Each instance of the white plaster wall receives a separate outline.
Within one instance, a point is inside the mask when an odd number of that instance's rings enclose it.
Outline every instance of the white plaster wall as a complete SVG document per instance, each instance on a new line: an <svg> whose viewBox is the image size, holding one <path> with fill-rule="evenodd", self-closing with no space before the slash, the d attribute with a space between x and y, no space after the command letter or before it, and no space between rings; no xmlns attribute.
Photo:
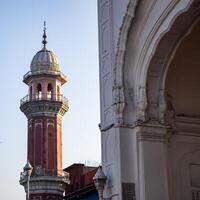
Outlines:
<svg viewBox="0 0 200 200"><path fill-rule="evenodd" d="M174 135L171 139L170 145L169 143L168 146L168 158L170 162L169 165L169 181L171 194L170 195L171 199L181 200L185 200L192 199L192 194L191 177L190 170L189 168L191 164L198 165L199 165L200 161L200 137L198 136L193 136L192 137L191 132L186 133L188 134L179 132L179 135ZM197 173L196 176L198 180L199 178L198 174Z"/></svg>
<svg viewBox="0 0 200 200"><path fill-rule="evenodd" d="M149 61L161 36L170 26L173 19L180 11L185 9L190 4L191 0L181 0L177 1L167 0L140 0L137 5L135 14L130 15L132 22L131 26L123 26L125 17L127 16L127 9L130 2L134 0L98 0L99 46L100 84L101 121L102 149L102 161L103 169L108 177L108 180L105 191L105 198L114 195L112 199L122 200L122 183L135 183L137 200L161 200L157 197L168 200L167 187L161 190L158 196L156 194L152 184L146 194L141 193L146 192L145 184L150 184L151 180L147 165L148 160L152 159L157 160L163 156L163 160L158 165L160 175L166 175L165 157L166 155L165 148L165 144L161 143L156 145L152 142L146 142L138 143L136 133L138 132L134 129L135 123L137 119L138 107L142 113L146 105L145 93L146 88L146 77ZM113 108L117 100L121 101L118 97L123 96L123 92L115 93L115 83L121 83L125 91L125 111L121 110L123 114L123 119L122 123L116 123L115 119L117 115ZM123 42L119 43L121 35L119 33L127 30L129 33L127 43L126 42L127 37L123 35ZM150 163L154 174L158 168L153 168L157 163ZM121 56L120 62L115 67L117 56ZM161 177L156 184L165 182L165 178ZM147 174L146 182L141 182ZM119 53L116 49L124 49ZM149 199L147 195L150 194Z"/></svg>
<svg viewBox="0 0 200 200"><path fill-rule="evenodd" d="M100 104L101 102L101 123L102 127L106 127L112 124L113 113L113 109L111 107L113 103L113 90L114 74L113 69L114 71L115 57L116 51L119 38L120 28L122 25L123 20L129 1L130 0L98 0L98 12L99 34L99 40L100 74L100 81L101 99Z"/></svg>
<svg viewBox="0 0 200 200"><path fill-rule="evenodd" d="M126 146L126 140L120 136L120 130L114 127L115 120L113 108L114 96L113 91L114 79L114 71L115 57L119 36L120 30L127 7L130 0L98 0L98 12L99 34L99 45L100 85L100 92L101 116L102 148L102 160L103 168L108 178L108 180L105 191L105 197L109 197L114 195L112 199L122 199L121 184L121 172L125 170L121 170L121 163L120 140L122 139L124 142L124 146Z"/></svg>
<svg viewBox="0 0 200 200"><path fill-rule="evenodd" d="M119 41L120 28L124 19L129 1L125 0L124 1L118 0L113 1L109 0L98 0L99 24L99 40L100 72L101 113L102 144L102 160L103 168L108 178L108 182L105 193L107 197L117 193L112 199L122 199L122 192L121 183L135 183L137 188L139 188L137 174L138 170L137 165L137 144L136 135L133 129L119 128L115 127L115 122L114 118L113 105L114 100L113 87L115 79L113 70L115 66L115 58L117 50L118 41ZM144 26L141 22L146 23L147 22L144 16L148 14L152 8L151 5L156 2L150 1L141 1L143 7L139 14L138 26L136 30L141 30L137 34L135 41L140 46L142 46L137 37L141 38L141 31ZM153 21L147 23L152 24ZM129 79L133 79L133 75L132 77ZM131 42L132 45L135 44ZM133 81L132 86L133 88Z"/></svg>

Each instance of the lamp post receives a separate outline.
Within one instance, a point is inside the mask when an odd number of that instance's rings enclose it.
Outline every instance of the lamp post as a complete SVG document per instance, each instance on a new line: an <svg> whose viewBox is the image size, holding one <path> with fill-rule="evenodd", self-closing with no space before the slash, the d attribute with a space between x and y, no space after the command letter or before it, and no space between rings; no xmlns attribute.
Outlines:
<svg viewBox="0 0 200 200"><path fill-rule="evenodd" d="M28 160L27 162L23 169L25 174L26 174L27 178L27 200L29 200L29 187L30 177L32 173L33 168L29 162Z"/></svg>
<svg viewBox="0 0 200 200"><path fill-rule="evenodd" d="M103 195L103 191L106 184L107 178L102 170L102 168L100 165L94 177L93 178L94 183L96 188L98 192L99 198L100 200L104 200Z"/></svg>

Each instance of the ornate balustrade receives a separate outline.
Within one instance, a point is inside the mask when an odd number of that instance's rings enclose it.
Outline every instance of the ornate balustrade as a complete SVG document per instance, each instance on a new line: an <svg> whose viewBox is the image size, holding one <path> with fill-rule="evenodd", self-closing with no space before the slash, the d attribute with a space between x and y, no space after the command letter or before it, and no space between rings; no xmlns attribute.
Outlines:
<svg viewBox="0 0 200 200"><path fill-rule="evenodd" d="M43 178L42 177L46 178L44 177L49 177L50 179L55 177L56 178L64 178L67 183L69 180L69 173L62 170L52 170L41 168L36 167L34 170L34 167L31 175L32 178L36 177L35 178L39 177ZM21 172L20 175L20 183L26 182L27 180L27 176L26 172Z"/></svg>
<svg viewBox="0 0 200 200"><path fill-rule="evenodd" d="M26 103L28 102L39 101L47 100L48 101L54 101L61 102L67 105L68 103L68 99L61 94L54 95L47 93L38 93L40 94L27 95L20 100L20 106L21 106Z"/></svg>

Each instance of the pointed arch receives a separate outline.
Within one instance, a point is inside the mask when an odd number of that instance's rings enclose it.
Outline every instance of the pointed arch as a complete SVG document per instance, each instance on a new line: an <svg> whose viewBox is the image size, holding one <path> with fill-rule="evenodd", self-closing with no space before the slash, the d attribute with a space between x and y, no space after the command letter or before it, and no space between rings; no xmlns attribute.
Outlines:
<svg viewBox="0 0 200 200"><path fill-rule="evenodd" d="M152 54L145 60L150 60L142 67L141 65L141 73L140 77L139 84L146 87L147 104L146 111L146 115L147 119L152 120L159 120L162 124L164 121L164 114L167 105L165 101L166 97L165 96L165 89L164 85L167 68L168 64L171 60L170 57L173 56L173 52L177 50L176 49L179 43L185 35L187 35L189 30L191 26L200 15L199 4L198 2L194 0L185 5L185 7L175 14L166 28L160 35L155 43Z"/></svg>
<svg viewBox="0 0 200 200"><path fill-rule="evenodd" d="M48 83L47 88L47 99L52 99L53 97L53 87L51 83Z"/></svg>
<svg viewBox="0 0 200 200"><path fill-rule="evenodd" d="M42 99L42 87L41 83L38 83L37 85L36 98L37 99Z"/></svg>

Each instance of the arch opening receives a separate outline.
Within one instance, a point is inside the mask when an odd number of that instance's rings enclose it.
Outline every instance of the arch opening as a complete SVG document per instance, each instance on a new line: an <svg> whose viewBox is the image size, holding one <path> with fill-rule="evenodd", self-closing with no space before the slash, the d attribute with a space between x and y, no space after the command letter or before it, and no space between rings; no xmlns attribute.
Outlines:
<svg viewBox="0 0 200 200"><path fill-rule="evenodd" d="M174 117L200 118L200 92L199 94L200 86L200 79L199 77L200 71L200 21L199 19L194 25L189 35L188 35L182 40L175 53L168 67L164 87L165 85L165 95L167 107L166 112L174 113ZM166 115L167 120L170 120L170 116Z"/></svg>
<svg viewBox="0 0 200 200"><path fill-rule="evenodd" d="M184 38L189 34L192 29L193 25L197 22L200 16L200 9L198 9L197 2L194 1L190 6L185 12L181 13L173 19L171 25L168 30L161 34L160 38L156 45L154 52L149 59L149 63L145 82L146 82L146 88L147 88L146 92L147 100L146 119L152 121L158 121L165 124L165 115L166 109L173 106L170 99L172 98L170 94L167 94L165 86L165 82L169 66L176 52L178 47Z"/></svg>
<svg viewBox="0 0 200 200"><path fill-rule="evenodd" d="M168 130L168 143L166 146L166 154L167 170L170 199L175 200L199 199L196 196L200 195L200 176L198 175L200 167L200 161L199 154L193 159L193 154L188 154L188 152L196 152L200 147L200 98L200 80L199 76L200 72L200 20L199 16L194 19L190 25L184 28L177 39L169 49L165 48L164 43L167 47L167 39L170 33L168 33L159 41L163 44L158 46L156 57L153 58L148 73L147 85L148 91L147 95L148 99L148 114L151 120L158 118L163 120L163 123L170 125L170 130ZM160 56L161 60L157 61L158 55L163 55L164 50L168 50L168 54L164 58L164 62Z"/></svg>
<svg viewBox="0 0 200 200"><path fill-rule="evenodd" d="M51 83L48 83L47 90L47 99L52 99L53 97L53 88Z"/></svg>
<svg viewBox="0 0 200 200"><path fill-rule="evenodd" d="M141 79L143 79L140 83L146 87L147 106L145 112L146 119L149 123L153 122L164 125L170 125L162 127L167 129L165 136L169 139L165 145L166 153L166 170L168 187L171 200L179 200L198 199L197 196L200 195L200 178L198 175L198 171L200 168L200 158L196 157L191 163L192 158L192 154L188 155L186 161L184 156L188 154L188 152L196 152L200 147L200 96L199 92L200 86L200 77L199 79L200 70L200 10L196 1L192 1L190 7L182 13L180 13L173 19L169 28L165 32L161 34L155 45L151 55L147 59L149 64L144 67L147 72ZM171 127L168 129L165 127Z"/></svg>
<svg viewBox="0 0 200 200"><path fill-rule="evenodd" d="M40 83L39 84L38 82L37 87L36 99L42 99L42 87Z"/></svg>

